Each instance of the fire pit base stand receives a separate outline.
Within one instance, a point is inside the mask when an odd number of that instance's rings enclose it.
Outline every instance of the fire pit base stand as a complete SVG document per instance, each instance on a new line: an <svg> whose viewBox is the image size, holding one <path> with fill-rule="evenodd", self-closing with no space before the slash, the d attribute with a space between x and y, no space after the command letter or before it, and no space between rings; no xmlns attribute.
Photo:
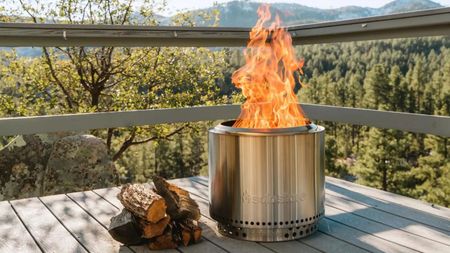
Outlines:
<svg viewBox="0 0 450 253"><path fill-rule="evenodd" d="M290 226L279 228L265 228L262 225L261 228L247 228L234 226L230 224L226 223L218 223L218 230L222 235L230 237L236 239L252 241L259 241L263 242L272 241L283 241L299 239L307 236L313 233L318 230L318 223L323 214L318 214L311 223L305 223L307 222L299 223L295 223Z"/></svg>

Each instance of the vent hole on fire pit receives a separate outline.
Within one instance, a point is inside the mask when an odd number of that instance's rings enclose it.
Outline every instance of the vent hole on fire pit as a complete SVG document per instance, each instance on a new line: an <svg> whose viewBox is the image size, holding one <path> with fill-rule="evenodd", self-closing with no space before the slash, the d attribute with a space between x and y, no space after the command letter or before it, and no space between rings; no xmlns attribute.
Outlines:
<svg viewBox="0 0 450 253"><path fill-rule="evenodd" d="M300 236L304 235L303 234L303 231L300 231Z"/></svg>
<svg viewBox="0 0 450 253"><path fill-rule="evenodd" d="M301 222L303 222L303 219L301 219Z"/></svg>
<svg viewBox="0 0 450 253"><path fill-rule="evenodd" d="M265 226L265 222L262 222L262 225Z"/></svg>
<svg viewBox="0 0 450 253"><path fill-rule="evenodd" d="M242 235L245 239L246 236L246 233L242 233Z"/></svg>
<svg viewBox="0 0 450 253"><path fill-rule="evenodd" d="M240 224L243 224L243 221L241 219Z"/></svg>
<svg viewBox="0 0 450 253"><path fill-rule="evenodd" d="M299 220L296 220L296 223L299 223Z"/></svg>
<svg viewBox="0 0 450 253"><path fill-rule="evenodd" d="M279 225L283 225L283 222L280 222Z"/></svg>
<svg viewBox="0 0 450 253"><path fill-rule="evenodd" d="M277 225L277 222L274 222L274 225Z"/></svg>
<svg viewBox="0 0 450 253"><path fill-rule="evenodd" d="M259 226L261 224L258 222L256 222L256 225Z"/></svg>
<svg viewBox="0 0 450 253"><path fill-rule="evenodd" d="M295 221L291 221L291 224L295 223L293 222Z"/></svg>
<svg viewBox="0 0 450 253"><path fill-rule="evenodd" d="M292 237L297 237L295 236L297 235L295 231L292 235L294 236Z"/></svg>
<svg viewBox="0 0 450 253"><path fill-rule="evenodd" d="M271 222L268 222L268 226L271 226Z"/></svg>
<svg viewBox="0 0 450 253"><path fill-rule="evenodd" d="M245 221L245 224L248 225L248 221Z"/></svg>
<svg viewBox="0 0 450 253"><path fill-rule="evenodd" d="M254 222L252 221L249 223L252 225L254 225Z"/></svg>
<svg viewBox="0 0 450 253"><path fill-rule="evenodd" d="M289 236L289 234L287 233L283 236L286 238L290 237Z"/></svg>

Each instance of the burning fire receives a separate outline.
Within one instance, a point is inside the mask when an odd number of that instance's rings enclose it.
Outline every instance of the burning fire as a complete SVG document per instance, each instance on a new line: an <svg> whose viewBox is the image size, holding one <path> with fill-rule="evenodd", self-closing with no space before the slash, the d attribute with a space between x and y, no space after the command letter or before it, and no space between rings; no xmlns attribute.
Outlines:
<svg viewBox="0 0 450 253"><path fill-rule="evenodd" d="M304 62L296 59L290 34L284 29L280 27L281 20L277 14L274 22L268 27L263 26L271 19L271 15L269 5L264 4L259 7L258 12L259 19L250 32L250 40L244 53L246 61L246 64L232 74L232 81L236 87L241 89L246 99L245 103L241 106L241 114L233 126L244 128L282 128L300 126L310 123L305 117L297 102L297 98L293 90L295 85L295 79L294 74L297 70L299 74L303 74L302 69Z"/></svg>

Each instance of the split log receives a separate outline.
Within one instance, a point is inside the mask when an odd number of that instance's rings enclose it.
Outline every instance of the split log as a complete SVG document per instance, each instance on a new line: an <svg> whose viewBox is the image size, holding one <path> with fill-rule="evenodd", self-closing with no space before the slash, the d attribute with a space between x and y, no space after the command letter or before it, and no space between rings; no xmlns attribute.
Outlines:
<svg viewBox="0 0 450 253"><path fill-rule="evenodd" d="M156 188L156 192L160 195L166 200L167 208L167 212L173 220L182 220L186 219L199 220L201 214L198 205L190 196L189 192L173 184L169 183L161 177L153 176L153 181Z"/></svg>
<svg viewBox="0 0 450 253"><path fill-rule="evenodd" d="M186 246L192 243L196 243L197 242L201 239L202 229L198 226L197 222L195 222L191 220L186 220L183 222L179 223L180 228L181 230L182 238L182 242L184 246Z"/></svg>
<svg viewBox="0 0 450 253"><path fill-rule="evenodd" d="M186 230L182 230L182 242L184 246L188 246L192 238L191 239L191 235L190 231Z"/></svg>
<svg viewBox="0 0 450 253"><path fill-rule="evenodd" d="M168 226L163 234L155 238L150 242L148 244L149 249L154 250L173 249L177 247L178 245L176 241L173 237L172 230L170 226Z"/></svg>
<svg viewBox="0 0 450 253"><path fill-rule="evenodd" d="M141 184L127 184L122 187L121 191L117 196L119 200L120 200L124 207L140 218L146 220L150 222L156 223L162 219L166 216L166 204L164 199L159 195L152 190L149 186Z"/></svg>
<svg viewBox="0 0 450 253"><path fill-rule="evenodd" d="M202 233L202 230L200 226L196 226L194 229L194 233L193 231L194 236L193 239L194 239L194 243L198 243L196 242L200 241Z"/></svg>
<svg viewBox="0 0 450 253"><path fill-rule="evenodd" d="M123 209L121 213L111 218L111 222L108 229L109 234L116 240L126 245L137 245L143 243L143 239L141 236L141 232L139 228L138 224L132 213L125 209Z"/></svg>
<svg viewBox="0 0 450 253"><path fill-rule="evenodd" d="M162 219L156 223L147 222L147 221L141 219L139 220L139 224L142 230L142 236L149 239L158 236L162 235L167 226L171 220L169 216L167 216Z"/></svg>

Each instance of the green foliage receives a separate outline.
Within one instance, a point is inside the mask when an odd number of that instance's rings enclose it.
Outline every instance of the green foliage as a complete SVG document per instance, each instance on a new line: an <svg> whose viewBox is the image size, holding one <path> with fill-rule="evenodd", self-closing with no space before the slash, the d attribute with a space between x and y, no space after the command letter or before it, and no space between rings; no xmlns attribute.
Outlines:
<svg viewBox="0 0 450 253"><path fill-rule="evenodd" d="M223 73L227 66L225 59L226 51L201 48L154 48L82 47L57 47L55 48L42 48L42 56L34 58L17 57L15 51L2 52L0 66L0 116L25 116L72 113L119 111L146 109L182 107L220 103L225 101L219 93L219 87L215 84L224 79ZM176 170L169 176L192 175L198 174L204 162L198 154L204 151L196 129L186 124L180 124L97 130L93 130L92 134L104 139L125 180L134 179L142 181L151 171ZM4 11L14 20L18 22L126 25L157 25L158 22L154 12L165 6L151 0L139 1L64 0L52 1L20 1L19 4L0 0L6 6ZM179 139L178 146L169 147L179 153L171 154L171 158L183 159L172 164L158 165L155 170L145 163L140 167L130 168L131 161L125 161L124 154L130 152L136 152L138 146L150 145L153 141L166 142L170 139ZM201 13L197 16L187 13L173 18L174 25L194 25L201 20L215 20L214 14ZM142 152L146 152L147 148L142 148ZM132 146L134 151L128 151ZM184 147L185 151L179 151Z"/></svg>
<svg viewBox="0 0 450 253"><path fill-rule="evenodd" d="M151 145L143 145L130 147L129 152L124 153L123 157L115 163L119 166L122 175L124 175L123 181L145 182L155 173L167 178L178 178L201 174L205 176L205 172L207 165L207 136L205 135L207 128L213 125L210 123L189 123L190 132L185 132L175 135L171 138L163 139L151 143Z"/></svg>

